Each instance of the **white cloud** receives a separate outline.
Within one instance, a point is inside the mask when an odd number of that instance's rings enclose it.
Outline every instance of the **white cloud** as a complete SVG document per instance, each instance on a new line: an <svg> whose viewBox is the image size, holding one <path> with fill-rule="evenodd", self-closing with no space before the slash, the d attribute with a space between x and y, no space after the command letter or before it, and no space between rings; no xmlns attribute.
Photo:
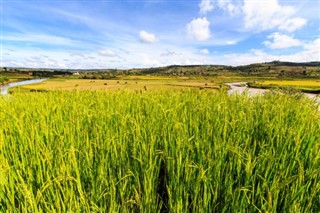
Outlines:
<svg viewBox="0 0 320 213"><path fill-rule="evenodd" d="M15 54L4 58L3 63L4 66L11 67L19 67L42 68L68 68L67 64L66 63L66 62L62 60L65 58L73 59L70 57L70 53L66 52L62 50L61 51L51 50L39 50L38 48L21 46L16 47L4 45L4 49L8 49L10 48L14 49ZM72 68L71 65L70 68Z"/></svg>
<svg viewBox="0 0 320 213"><path fill-rule="evenodd" d="M117 57L117 55L112 51L108 49L106 50L102 50L98 52L98 55L108 57Z"/></svg>
<svg viewBox="0 0 320 213"><path fill-rule="evenodd" d="M39 43L51 45L64 45L69 46L77 44L77 41L64 37L57 36L45 34L37 34L23 33L19 33L17 34L5 35L4 34L2 39L5 41L12 41L30 43Z"/></svg>
<svg viewBox="0 0 320 213"><path fill-rule="evenodd" d="M252 30L262 31L276 28L287 31L292 32L300 28L305 25L307 21L305 19L298 17L292 17L296 14L296 9L291 6L283 6L279 4L277 0L260 1L244 0L244 4L242 8L244 14L245 28Z"/></svg>
<svg viewBox="0 0 320 213"><path fill-rule="evenodd" d="M209 53L209 50L207 49L204 49L200 50L200 53L206 55L210 54Z"/></svg>
<svg viewBox="0 0 320 213"><path fill-rule="evenodd" d="M155 57L151 56L147 54L142 54L140 58L141 62L144 66L151 67L157 67L161 66L161 62Z"/></svg>
<svg viewBox="0 0 320 213"><path fill-rule="evenodd" d="M187 31L189 36L194 39L200 41L205 41L209 39L210 37L210 29L209 27L210 23L205 16L204 18L200 18L194 19L189 23L187 25Z"/></svg>
<svg viewBox="0 0 320 213"><path fill-rule="evenodd" d="M230 40L226 41L226 44L229 45L233 45L237 44L238 41L234 40Z"/></svg>
<svg viewBox="0 0 320 213"><path fill-rule="evenodd" d="M244 65L254 63L265 62L269 61L278 60L278 58L276 58L271 55L269 55L261 50L253 49L246 53L228 54L224 55L222 60L224 61L224 64L239 65Z"/></svg>
<svg viewBox="0 0 320 213"><path fill-rule="evenodd" d="M184 46L179 47L168 44L142 45L132 42L127 44L127 48L131 50L136 50L130 54L124 54L125 62L117 57L106 58L106 56L100 55L98 51L88 52L84 53L85 58L70 57L71 52L66 52L62 50L53 52L49 51L42 51L40 55L37 50L27 49L23 50L17 49L14 54L5 58L3 66L30 67L72 68L74 69L83 68L119 68L148 67L165 66L175 64L187 65L188 64L214 64L239 65L277 60L297 62L316 61L320 61L320 53L319 49L320 43L320 38L309 42L305 42L301 45L302 49L299 52L287 54L286 53L277 55L269 52L257 49L253 49L245 53L229 54L224 54L221 52L210 52L210 54L206 54L206 49L195 49ZM117 52L103 50L106 55L115 55ZM169 57L159 57L162 53L170 55ZM94 58L87 56L96 56Z"/></svg>
<svg viewBox="0 0 320 213"><path fill-rule="evenodd" d="M232 16L239 15L241 12L241 7L238 7L240 6L234 4L229 0L218 0L218 7L228 12Z"/></svg>
<svg viewBox="0 0 320 213"><path fill-rule="evenodd" d="M73 57L79 57L83 58L86 56L82 53L77 52L73 53L70 53L70 56Z"/></svg>
<svg viewBox="0 0 320 213"><path fill-rule="evenodd" d="M285 21L287 22L285 22L279 26L280 31L281 30L284 30L290 32L292 32L298 29L299 29L307 23L307 21L305 19L301 18L297 17L299 18L292 18Z"/></svg>
<svg viewBox="0 0 320 213"><path fill-rule="evenodd" d="M306 19L300 17L296 17L297 9L296 7L285 5L280 5L278 0L257 1L249 0L243 0L243 2L228 0L217 0L217 7L227 12L232 16L235 16L244 19L244 27L249 30L253 30L259 32L272 29L277 29L283 31L292 32L301 28L307 23Z"/></svg>
<svg viewBox="0 0 320 213"><path fill-rule="evenodd" d="M139 32L139 38L141 42L146 43L156 43L154 42L158 41L157 37L153 34L147 32L143 30Z"/></svg>
<svg viewBox="0 0 320 213"><path fill-rule="evenodd" d="M268 38L273 39L272 43L271 41L264 41L263 44L272 49L275 49L288 48L302 45L302 43L301 41L284 34L276 33L274 33L268 36Z"/></svg>
<svg viewBox="0 0 320 213"><path fill-rule="evenodd" d="M304 44L303 46L303 50L296 53L279 55L269 54L264 51L256 49L253 49L246 53L235 54L231 54L223 55L222 60L224 64L237 65L242 65L246 64L255 63L265 62L277 60L284 61L299 62L320 61L320 52L319 48L320 44L320 38L319 38L312 41Z"/></svg>
<svg viewBox="0 0 320 213"><path fill-rule="evenodd" d="M211 0L202 0L199 5L200 9L200 13L204 15L208 12L212 11L214 9L213 2L212 4Z"/></svg>
<svg viewBox="0 0 320 213"><path fill-rule="evenodd" d="M302 54L308 55L306 56L309 57L308 61L320 61L320 38L318 38L313 41L309 42L304 45L304 50Z"/></svg>

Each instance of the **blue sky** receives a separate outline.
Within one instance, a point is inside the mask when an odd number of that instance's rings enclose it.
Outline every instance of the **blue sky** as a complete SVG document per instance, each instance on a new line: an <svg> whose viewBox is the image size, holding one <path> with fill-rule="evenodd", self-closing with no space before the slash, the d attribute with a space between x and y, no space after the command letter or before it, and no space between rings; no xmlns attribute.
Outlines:
<svg viewBox="0 0 320 213"><path fill-rule="evenodd" d="M130 68L165 66L175 64L183 65L200 64L214 64L239 65L277 60L298 62L311 61L320 61L320 1L316 0L302 1L256 0L124 0L19 0L1 0L1 66L10 67L72 68L115 68L119 69Z"/></svg>

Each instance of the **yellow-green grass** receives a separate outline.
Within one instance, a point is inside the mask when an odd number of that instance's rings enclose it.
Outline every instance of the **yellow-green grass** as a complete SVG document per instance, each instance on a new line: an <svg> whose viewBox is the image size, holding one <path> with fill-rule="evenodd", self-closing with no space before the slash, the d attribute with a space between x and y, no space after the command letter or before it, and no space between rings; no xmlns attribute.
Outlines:
<svg viewBox="0 0 320 213"><path fill-rule="evenodd" d="M300 79L280 80L260 80L262 79L255 81L254 83L250 82L249 85L251 87L267 89L278 89L278 88L282 89L299 90L297 91L316 93L320 93L320 79Z"/></svg>
<svg viewBox="0 0 320 213"><path fill-rule="evenodd" d="M235 212L319 212L320 204L320 115L317 104L308 98L278 94L267 94L263 96L251 97L244 95L228 95L224 93L213 93L208 90L197 90L186 89L177 91L148 91L140 92L123 90L115 92L97 91L50 91L46 93L26 93L0 97L0 212Z"/></svg>
<svg viewBox="0 0 320 213"><path fill-rule="evenodd" d="M28 85L21 87L24 91L27 90L120 90L124 89L129 90L136 90L140 91L145 90L152 90L157 89L164 90L173 89L190 88L194 88L198 89L200 88L215 89L219 89L219 84L215 83L212 79L210 80L206 78L171 77L151 76L128 76L126 77L122 77L115 79L110 80L92 79L62 79L64 78L56 79L58 78L49 79L41 83L37 84ZM15 89L15 91L19 91L19 89Z"/></svg>
<svg viewBox="0 0 320 213"><path fill-rule="evenodd" d="M305 87L313 87L320 88L320 79L318 80L268 80L260 82L258 82L259 84L264 85L271 85L284 86L288 86Z"/></svg>

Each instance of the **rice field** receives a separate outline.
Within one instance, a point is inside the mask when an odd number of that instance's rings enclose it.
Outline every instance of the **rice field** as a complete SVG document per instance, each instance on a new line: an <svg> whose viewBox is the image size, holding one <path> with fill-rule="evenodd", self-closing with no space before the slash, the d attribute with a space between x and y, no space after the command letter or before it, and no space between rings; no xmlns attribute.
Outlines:
<svg viewBox="0 0 320 213"><path fill-rule="evenodd" d="M123 76L118 78L110 79L80 79L70 78L72 79L56 78L49 79L39 84L34 84L25 86L21 88L14 89L15 91L24 90L28 91L31 90L105 90L109 91L126 90L144 91L147 90L170 90L175 89L179 90L182 88L194 88L219 89L220 85L211 78L192 77L157 76Z"/></svg>
<svg viewBox="0 0 320 213"><path fill-rule="evenodd" d="M120 91L116 92L94 91L54 91L46 93L24 93L0 97L0 212L7 212L320 212L320 114L317 103L307 98L278 94L267 94L253 98L245 95L228 95L224 93L214 93L209 91L188 89L176 91Z"/></svg>

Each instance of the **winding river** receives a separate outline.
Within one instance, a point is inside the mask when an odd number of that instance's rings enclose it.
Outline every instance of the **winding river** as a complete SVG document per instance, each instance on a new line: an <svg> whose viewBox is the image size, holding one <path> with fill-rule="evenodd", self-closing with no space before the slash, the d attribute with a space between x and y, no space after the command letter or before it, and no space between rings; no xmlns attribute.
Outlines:
<svg viewBox="0 0 320 213"><path fill-rule="evenodd" d="M228 94L233 94L237 93L241 94L245 92L250 96L261 95L266 92L271 90L265 89L249 88L247 85L247 82L236 82L234 83L225 83L232 88L228 91ZM309 93L305 93L303 94L310 98L315 100L320 103L320 95L313 94ZM247 86L243 86L244 85L245 85Z"/></svg>
<svg viewBox="0 0 320 213"><path fill-rule="evenodd" d="M26 85L38 83L42 82L47 79L30 79L32 80L28 80L17 82L7 84L9 85L2 86L0 87L1 89L1 95L6 95L8 93L8 89L14 87Z"/></svg>

